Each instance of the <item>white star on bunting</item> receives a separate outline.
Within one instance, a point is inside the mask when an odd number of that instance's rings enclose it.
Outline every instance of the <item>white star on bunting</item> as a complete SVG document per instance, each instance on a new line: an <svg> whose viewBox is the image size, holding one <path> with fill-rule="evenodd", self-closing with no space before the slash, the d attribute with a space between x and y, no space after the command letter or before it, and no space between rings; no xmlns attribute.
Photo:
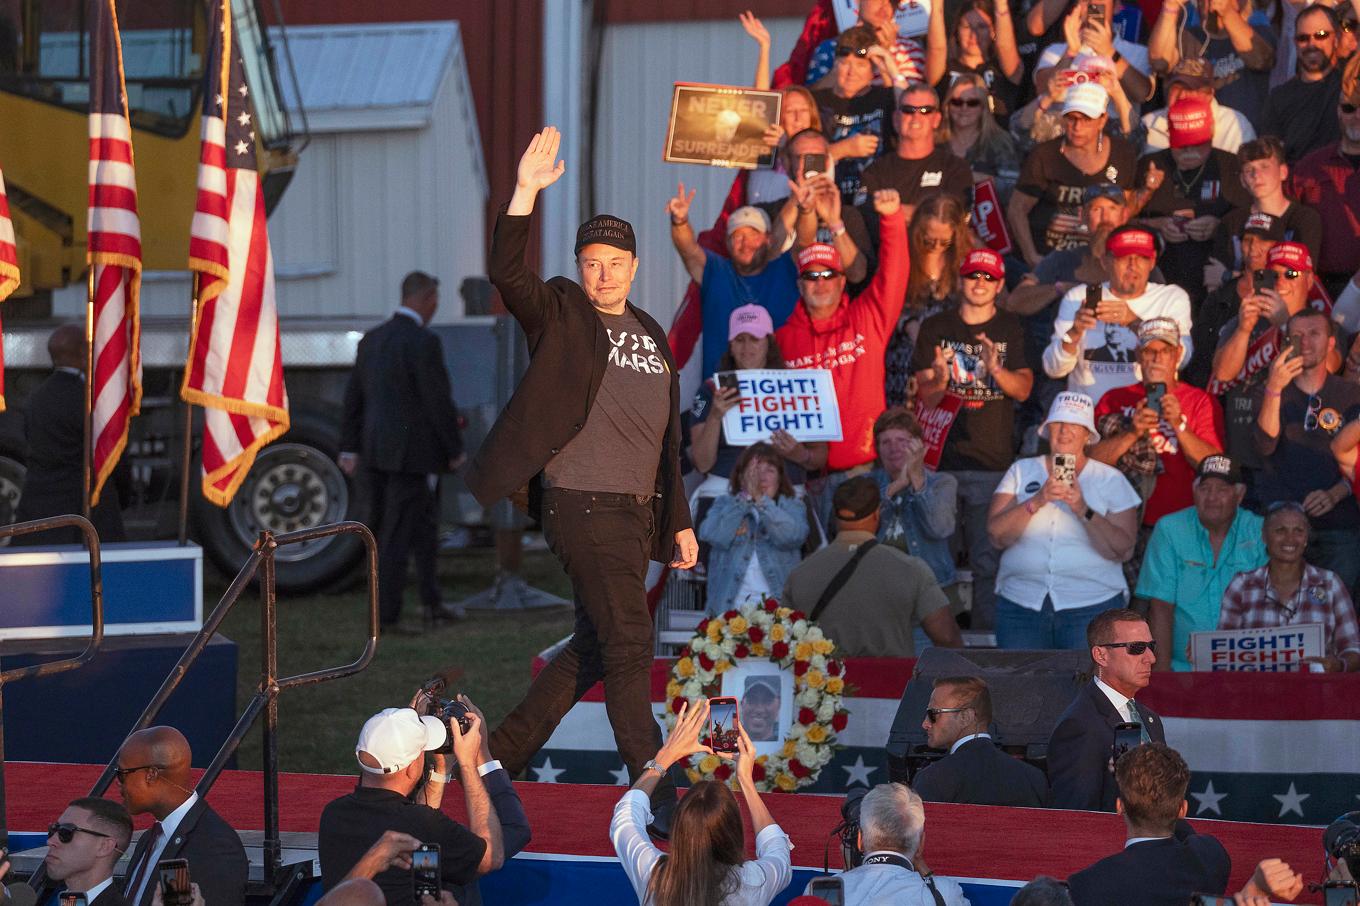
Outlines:
<svg viewBox="0 0 1360 906"><path fill-rule="evenodd" d="M615 785L624 786L631 786L626 765L609 772L614 776Z"/></svg>
<svg viewBox="0 0 1360 906"><path fill-rule="evenodd" d="M879 769L875 766L868 766L864 764L862 756L857 756L855 765L841 765L842 769L846 771L848 775L845 786L849 787L857 783L862 784L867 787L872 786L868 775Z"/></svg>
<svg viewBox="0 0 1360 906"><path fill-rule="evenodd" d="M557 778L566 769L557 769L553 767L550 758L546 758L542 766L530 769L536 774L536 782L555 783L559 782Z"/></svg>
<svg viewBox="0 0 1360 906"><path fill-rule="evenodd" d="M1302 818L1303 814L1302 806L1303 800L1309 798L1311 794L1297 792L1295 783L1291 782L1288 791L1283 794L1272 794L1272 798L1276 798L1281 804L1279 817L1283 817L1292 811Z"/></svg>
<svg viewBox="0 0 1360 906"><path fill-rule="evenodd" d="M248 125L251 121L251 117L249 113L242 111L237 117L237 121L239 125L244 126Z"/></svg>
<svg viewBox="0 0 1360 906"><path fill-rule="evenodd" d="M235 152L239 155L243 155L247 153L249 146L243 141L238 141L234 147Z"/></svg>
<svg viewBox="0 0 1360 906"><path fill-rule="evenodd" d="M1198 804L1196 812L1197 816L1210 812L1223 816L1219 804L1222 799L1226 798L1227 794L1217 793L1214 789L1213 783L1209 780L1204 791L1198 793L1191 791L1190 796L1197 800Z"/></svg>

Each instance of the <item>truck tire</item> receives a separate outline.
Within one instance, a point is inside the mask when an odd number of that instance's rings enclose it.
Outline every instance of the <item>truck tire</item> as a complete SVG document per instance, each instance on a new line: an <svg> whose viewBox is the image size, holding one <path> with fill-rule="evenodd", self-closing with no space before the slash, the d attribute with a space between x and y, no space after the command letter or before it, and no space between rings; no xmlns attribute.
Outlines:
<svg viewBox="0 0 1360 906"><path fill-rule="evenodd" d="M336 465L338 446L336 420L293 403L290 430L260 452L247 477L227 508L219 508L195 494L197 533L207 555L228 575L234 575L249 555L261 530L267 529L277 534L357 518L359 497L355 485ZM310 542L279 547L276 557L276 587L283 592L307 592L342 585L352 578L354 567L362 553L362 544L354 535L339 535Z"/></svg>

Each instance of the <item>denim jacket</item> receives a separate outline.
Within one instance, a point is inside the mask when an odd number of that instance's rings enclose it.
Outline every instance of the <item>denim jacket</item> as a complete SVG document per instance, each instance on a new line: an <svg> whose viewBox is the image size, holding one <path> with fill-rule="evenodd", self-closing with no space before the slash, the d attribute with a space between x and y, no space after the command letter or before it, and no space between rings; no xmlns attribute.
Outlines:
<svg viewBox="0 0 1360 906"><path fill-rule="evenodd" d="M809 530L805 506L799 498L786 496L758 503L740 495L726 494L716 499L699 527L699 539L711 545L708 566L707 610L711 616L733 607L732 598L739 588L749 566L752 552L758 551L760 568L773 596L780 592L788 576L801 560L801 549ZM738 536L737 531L744 523L747 531Z"/></svg>
<svg viewBox="0 0 1360 906"><path fill-rule="evenodd" d="M957 480L953 475L926 469L925 487L919 493L909 486L890 498L887 493L892 478L881 466L877 466L869 473L878 483L883 499L877 537L882 542L887 543L923 560L930 566L939 584L944 587L957 582L954 560L949 548L949 540L954 533L957 507Z"/></svg>

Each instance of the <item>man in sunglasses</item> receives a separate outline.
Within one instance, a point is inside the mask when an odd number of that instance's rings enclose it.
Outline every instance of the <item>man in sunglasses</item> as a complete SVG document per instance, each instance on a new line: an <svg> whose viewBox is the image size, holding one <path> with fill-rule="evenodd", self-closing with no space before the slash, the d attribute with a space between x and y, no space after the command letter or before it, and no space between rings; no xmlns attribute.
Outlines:
<svg viewBox="0 0 1360 906"><path fill-rule="evenodd" d="M132 821L126 809L114 801L101 798L80 798L71 802L57 821L49 826L47 844L48 850L44 863L48 877L63 884L65 893L82 893L88 906L128 906L129 902L113 879L114 866L127 849L133 829Z"/></svg>
<svg viewBox="0 0 1360 906"><path fill-rule="evenodd" d="M1360 54L1347 63L1342 79L1343 93L1335 108L1340 134L1339 141L1324 146L1306 156L1296 165L1292 179L1294 194L1304 203L1313 207L1328 226L1321 236L1321 246L1318 255L1318 275L1331 295L1337 299L1360 263L1360 229L1355 214L1360 210L1360 87L1356 83L1360 75Z"/></svg>
<svg viewBox="0 0 1360 906"><path fill-rule="evenodd" d="M1150 709L1135 702L1135 695L1149 684L1156 657L1156 645L1146 619L1132 610L1117 608L1101 612L1088 624L1086 633L1096 677L1082 688L1061 716L1049 740L1047 769L1052 807L1113 812L1118 792L1112 759L1116 728L1122 723L1139 724L1144 741L1165 742L1165 731L1160 719Z"/></svg>
<svg viewBox="0 0 1360 906"><path fill-rule="evenodd" d="M985 680L979 677L960 676L936 678L922 725L930 748L947 751L944 757L928 765L915 776L912 787L926 801L1037 808L1044 808L1048 795L1047 781L1042 771L1001 751L994 742L989 732L993 714L991 695Z"/></svg>
<svg viewBox="0 0 1360 906"><path fill-rule="evenodd" d="M973 178L969 164L953 153L947 143L936 144L935 136L941 122L942 115L937 93L923 82L912 82L901 94L893 120L898 144L894 153L880 157L865 169L862 180L867 193L888 187L898 191L908 223L916 206L927 197L942 192L952 194L966 210L971 208Z"/></svg>
<svg viewBox="0 0 1360 906"><path fill-rule="evenodd" d="M1263 465L1255 485L1257 500L1265 506L1282 501L1301 504L1312 523L1313 532L1307 551L1308 563L1337 573L1347 588L1353 588L1360 579L1360 508L1332 453L1331 442L1343 425L1360 416L1360 386L1328 371L1335 354L1335 327L1326 312L1306 307L1290 318L1288 325L1289 346L1271 363L1257 417L1255 440ZM1305 271L1290 269L1297 277L1282 276L1284 280L1301 281L1311 276Z"/></svg>
<svg viewBox="0 0 1360 906"><path fill-rule="evenodd" d="M987 516L994 491L1014 459L1013 438L1016 407L1029 398L1034 382L1034 362L1028 358L1020 319L1010 312L999 310L995 302L1004 284L1005 270L1001 256L989 248L970 251L960 264L961 304L925 319L921 326L911 366L917 377L919 397L928 406L938 406L947 393L962 400L944 441L937 468L956 477L961 515L958 522L973 574L972 629L992 628L995 606L995 580L1000 556L987 534Z"/></svg>
<svg viewBox="0 0 1360 906"><path fill-rule="evenodd" d="M1262 112L1260 133L1282 137L1288 162L1297 162L1310 152L1339 139L1339 127L1335 113L1340 99L1341 73L1337 65L1337 38L1339 27L1335 12L1330 7L1312 3L1299 13L1295 22L1293 37L1297 55L1295 76L1270 92Z"/></svg>

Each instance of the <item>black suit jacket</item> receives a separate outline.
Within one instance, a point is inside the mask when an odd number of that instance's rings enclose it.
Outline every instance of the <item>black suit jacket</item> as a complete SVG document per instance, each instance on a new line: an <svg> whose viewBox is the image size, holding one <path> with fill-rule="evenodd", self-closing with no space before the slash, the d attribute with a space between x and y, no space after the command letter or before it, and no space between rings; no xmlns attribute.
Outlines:
<svg viewBox="0 0 1360 906"><path fill-rule="evenodd" d="M1224 895L1231 870L1231 859L1223 846L1215 837L1196 834L1187 821L1179 821L1173 837L1134 844L1072 875L1069 879L1070 892L1075 906L1187 906L1192 893Z"/></svg>
<svg viewBox="0 0 1360 906"><path fill-rule="evenodd" d="M490 277L507 308L526 332L531 361L515 392L474 457L466 476L467 485L485 507L508 495L537 519L542 469L583 427L603 378L609 341L604 325L580 285L562 276L544 282L524 264L530 217L501 213L496 222L489 263ZM628 308L655 342L671 374L670 413L657 472L652 558L666 563L672 559L675 532L693 527L678 465L681 439L679 378L664 331L649 315L629 303Z"/></svg>
<svg viewBox="0 0 1360 906"><path fill-rule="evenodd" d="M115 878L113 883L91 902L88 906L132 906L123 895L121 891L122 883Z"/></svg>
<svg viewBox="0 0 1360 906"><path fill-rule="evenodd" d="M201 797L188 812L166 844L160 859L184 858L188 861L191 881L198 885L207 906L240 906L244 903L248 873L248 860L239 836ZM149 841L147 834L143 834L130 857L129 867L138 865ZM143 887L143 895L134 906L150 906L155 887L151 881Z"/></svg>
<svg viewBox="0 0 1360 906"><path fill-rule="evenodd" d="M1052 807L1059 808L1114 812L1117 795L1115 780L1109 764L1113 748L1115 727L1124 720L1093 679L1079 692L1060 718L1050 738L1047 756L1047 768ZM1152 741L1165 743L1165 732L1161 720L1149 708L1134 702Z"/></svg>
<svg viewBox="0 0 1360 906"><path fill-rule="evenodd" d="M367 333L359 343L356 359L346 391L341 430L341 450L360 454L362 467L389 472L429 474L447 471L448 462L464 451L441 342L436 335L403 313L399 313Z"/></svg>
<svg viewBox="0 0 1360 906"><path fill-rule="evenodd" d="M1048 797L1048 784L1042 771L1001 751L989 737L968 741L956 751L927 766L916 775L912 787L925 801L985 805L1042 808Z"/></svg>

